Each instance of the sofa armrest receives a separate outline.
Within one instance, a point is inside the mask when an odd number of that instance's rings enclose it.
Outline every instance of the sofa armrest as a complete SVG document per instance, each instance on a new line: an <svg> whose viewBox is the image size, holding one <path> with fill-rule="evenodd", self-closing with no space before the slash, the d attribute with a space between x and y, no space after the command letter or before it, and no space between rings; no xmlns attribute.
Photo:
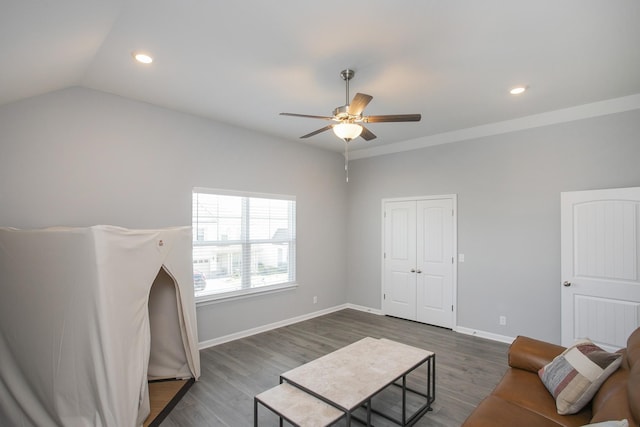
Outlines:
<svg viewBox="0 0 640 427"><path fill-rule="evenodd" d="M517 368L537 373L538 370L553 360L557 356L563 352L565 348L561 346L523 336L518 336L510 346L508 354L508 362L510 367Z"/></svg>

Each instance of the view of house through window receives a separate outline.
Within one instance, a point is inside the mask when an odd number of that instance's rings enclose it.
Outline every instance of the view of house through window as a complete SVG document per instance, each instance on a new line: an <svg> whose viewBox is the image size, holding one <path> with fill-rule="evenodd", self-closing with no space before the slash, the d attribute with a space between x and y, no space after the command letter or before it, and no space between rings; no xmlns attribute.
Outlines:
<svg viewBox="0 0 640 427"><path fill-rule="evenodd" d="M193 231L193 267L195 296L204 299L208 296L254 292L258 288L277 287L295 283L295 217L296 205L295 198L290 196L253 194L197 188L193 193L192 213Z"/></svg>

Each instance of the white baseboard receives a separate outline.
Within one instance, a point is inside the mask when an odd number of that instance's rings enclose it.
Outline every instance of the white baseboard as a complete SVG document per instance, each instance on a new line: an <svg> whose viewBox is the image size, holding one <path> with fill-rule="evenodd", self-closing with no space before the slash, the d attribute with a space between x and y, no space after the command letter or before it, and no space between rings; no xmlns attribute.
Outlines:
<svg viewBox="0 0 640 427"><path fill-rule="evenodd" d="M345 308L347 308L361 311L365 312L379 315L383 315L382 311L378 309L374 309L369 307L357 305L355 304L347 303Z"/></svg>
<svg viewBox="0 0 640 427"><path fill-rule="evenodd" d="M200 350L235 340L251 336L260 333L286 326L338 311L347 308L356 308L351 306L348 304L343 304L338 306L333 307L306 314L292 318L257 327L231 334L205 341L199 342L198 346Z"/></svg>
<svg viewBox="0 0 640 427"><path fill-rule="evenodd" d="M495 341L511 344L515 338L483 331L481 331L463 327L456 327L452 329L455 332L479 337ZM346 304L345 308L349 308L379 315L384 315L381 309L373 309L368 307L351 304Z"/></svg>
<svg viewBox="0 0 640 427"><path fill-rule="evenodd" d="M345 309L352 309L374 314L379 315L383 315L381 310L349 303L313 312L250 329L231 334L205 341L199 342L198 346L200 350L228 342L286 326ZM454 330L459 333L475 336L495 341L511 344L515 338L511 337L463 327L458 327Z"/></svg>
<svg viewBox="0 0 640 427"><path fill-rule="evenodd" d="M506 336L478 330L457 326L456 332L460 333L474 336L504 343L511 344L515 338L513 337Z"/></svg>

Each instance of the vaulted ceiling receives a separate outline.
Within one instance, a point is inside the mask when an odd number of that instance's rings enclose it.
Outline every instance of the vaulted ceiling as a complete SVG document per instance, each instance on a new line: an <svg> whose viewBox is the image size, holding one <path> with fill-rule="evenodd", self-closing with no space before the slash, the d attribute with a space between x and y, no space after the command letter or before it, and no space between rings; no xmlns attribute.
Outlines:
<svg viewBox="0 0 640 427"><path fill-rule="evenodd" d="M359 139L349 143L353 150L381 147L592 103L640 94L640 3L636 0L493 0L471 1L421 0L364 0L311 2L296 0L246 0L242 2L207 0L4 0L0 9L0 105L68 87L81 86L209 118L281 138L339 151L344 145L329 131L302 141L298 137L326 125L320 120L279 116L280 111L329 116L335 107L345 104L345 88L339 74L346 67L357 72L350 85L351 93L361 92L374 96L365 114L422 113L421 123L378 123L366 125L379 137L369 143ZM133 51L147 51L155 60L146 66L132 60ZM522 84L529 88L522 96L509 95L509 88Z"/></svg>

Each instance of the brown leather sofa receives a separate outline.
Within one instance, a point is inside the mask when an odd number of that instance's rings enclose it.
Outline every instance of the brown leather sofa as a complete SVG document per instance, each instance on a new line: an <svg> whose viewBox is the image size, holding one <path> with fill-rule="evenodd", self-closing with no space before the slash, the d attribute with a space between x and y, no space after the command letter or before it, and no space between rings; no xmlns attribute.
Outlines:
<svg viewBox="0 0 640 427"><path fill-rule="evenodd" d="M538 376L537 371L565 350L564 347L521 336L516 338L509 349L508 360L510 366L500 382L488 397L483 400L465 422L463 427L506 426L532 427L559 426L579 426L600 422L627 419L630 427L638 427L640 420L640 327L632 333L627 342L627 348L618 351L624 355L621 365L601 386L590 403L578 413L570 415L558 415L556 408L555 401Z"/></svg>

